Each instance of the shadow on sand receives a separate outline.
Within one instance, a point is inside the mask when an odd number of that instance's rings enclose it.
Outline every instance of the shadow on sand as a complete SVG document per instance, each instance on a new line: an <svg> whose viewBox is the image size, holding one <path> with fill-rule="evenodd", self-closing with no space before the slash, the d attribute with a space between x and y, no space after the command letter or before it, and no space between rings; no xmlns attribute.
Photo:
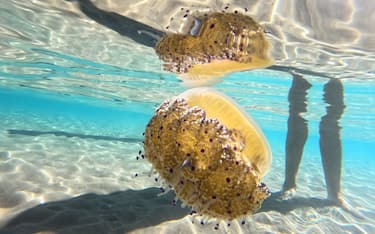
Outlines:
<svg viewBox="0 0 375 234"><path fill-rule="evenodd" d="M36 206L21 213L6 224L0 232L2 234L17 234L47 232L63 234L67 233L71 234L92 233L126 233L136 229L154 226L166 221L181 219L190 213L190 208L180 208L180 202L176 207L171 204L175 196L173 192L160 196L156 195L161 191L157 188L149 188L137 191L133 190L121 191L105 195L87 194L65 200L50 202ZM301 198L296 197L286 201L278 199L280 194L276 193L269 198L264 202L262 207L258 212L276 211L285 214L293 210L304 207L320 208L333 205L326 200L315 198Z"/></svg>
<svg viewBox="0 0 375 234"><path fill-rule="evenodd" d="M113 30L124 36L130 38L140 44L150 47L154 47L159 38L166 34L161 31L140 22L134 20L130 18L119 14L115 12L111 12L103 10L99 8L90 0L75 0L79 5L80 10L88 17L100 24ZM75 1L71 0L69 1Z"/></svg>
<svg viewBox="0 0 375 234"><path fill-rule="evenodd" d="M64 234L65 233L74 234L93 233L125 233L140 228L156 225L165 221L179 219L189 214L190 209L171 205L175 195L171 192L162 196L156 196L161 191L157 188L149 188L141 191L130 190L115 192L107 195L87 194L65 200L45 203L24 211L10 221L6 225L0 232L2 234L12 234L35 233L43 232Z"/></svg>
<svg viewBox="0 0 375 234"><path fill-rule="evenodd" d="M294 197L288 200L282 200L281 197L281 192L277 192L272 194L269 198L264 201L261 208L256 212L260 213L258 212L276 211L283 214L286 214L296 209L307 207L314 208L320 208L332 206L336 206L331 201L324 199L317 198L311 197Z"/></svg>

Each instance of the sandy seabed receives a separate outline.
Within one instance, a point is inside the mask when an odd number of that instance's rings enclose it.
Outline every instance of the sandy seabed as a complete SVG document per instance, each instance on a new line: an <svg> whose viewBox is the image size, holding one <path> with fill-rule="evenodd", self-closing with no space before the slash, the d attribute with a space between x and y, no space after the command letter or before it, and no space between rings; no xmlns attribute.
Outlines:
<svg viewBox="0 0 375 234"><path fill-rule="evenodd" d="M325 188L319 156L307 155L302 163L298 179L298 189L296 197L288 201L283 201L277 197L283 182L284 168L284 159L282 150L275 150L272 169L265 179L273 194L256 214L240 220L220 223L218 231L214 229L217 221L209 220L202 226L200 217L193 218L189 215L190 209L172 205L173 192L159 197L160 190L154 180L154 176L149 177L150 165L146 160L136 159L142 147L142 138L137 139L96 136L96 140L91 134L68 134L69 127L77 124L63 123L65 132L41 134L41 132L23 132L9 131L5 126L15 129L25 129L25 119L9 114L9 120L5 119L0 134L0 226L0 233L211 233L344 233L375 233L375 188L370 185L375 174L368 163L358 164L345 161L348 165L344 170L342 183L345 198L363 217L358 216L339 207L330 206L325 200ZM33 122L27 128L39 128L45 123L37 118L29 117L28 123ZM83 122L82 129L89 129Z"/></svg>
<svg viewBox="0 0 375 234"><path fill-rule="evenodd" d="M78 123L55 121L60 123L56 128L45 129L43 120L37 116L28 116L27 121L21 116L0 113L0 221L0 233L188 233L375 233L375 209L374 162L345 161L342 182L344 197L351 206L364 216L360 217L338 207L328 206L325 200L325 186L319 155L306 153L301 166L298 181L298 191L294 200L282 201L276 197L283 183L284 171L284 161L283 142L278 142L273 154L274 158L272 168L265 180L273 193L257 213L243 220L232 221L228 228L226 221L221 223L218 230L214 230L215 221L201 225L199 217L192 222L189 209L171 205L174 194L158 195L160 191L153 177L146 176L151 166L144 160L135 160L142 147L141 138L127 139L102 133L95 135L71 129ZM373 75L373 43L372 8L360 3L372 1L333 1L325 8L326 1L301 1L289 0L269 1L264 8L264 1L253 0L249 12L271 32L270 39L274 47L273 55L279 65L291 65L309 70L330 71L332 76L365 78ZM160 66L154 63L155 57L142 55L141 64L136 64L137 60L130 60L128 54L119 51L130 51L119 34L109 34L109 29L103 29L83 15L78 9L77 4L84 1L57 1L66 7L59 6L55 0L44 1L33 1L37 9L45 14L30 15L25 22L25 30L31 28L29 23L34 19L36 25L46 25L52 28L48 33L31 31L30 35L39 37L33 41L46 43L43 48L94 60L98 58L99 62L133 68L147 67L151 70L157 70ZM122 0L94 1L102 9L119 13L161 29L169 23L169 19L187 5L181 0L170 6L161 1L133 1L131 7ZM96 128L78 122L85 131ZM82 40L90 39L89 46L82 47ZM34 130L34 132L9 132L8 130ZM198 1L208 7L212 1ZM342 70L352 70L348 75L342 74ZM12 46L6 54L14 55ZM143 14L144 8L152 14ZM234 1L242 7L242 1ZM39 9L54 9L45 12ZM66 15L78 16L70 19ZM49 37L40 39L44 34ZM9 9L15 9L11 3ZM127 9L119 9L119 5ZM45 130L49 134L41 134Z"/></svg>

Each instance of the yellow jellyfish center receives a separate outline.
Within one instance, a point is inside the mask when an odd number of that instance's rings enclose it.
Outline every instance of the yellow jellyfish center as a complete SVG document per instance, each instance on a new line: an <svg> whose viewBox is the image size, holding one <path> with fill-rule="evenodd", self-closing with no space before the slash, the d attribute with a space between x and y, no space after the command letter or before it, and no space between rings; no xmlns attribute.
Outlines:
<svg viewBox="0 0 375 234"><path fill-rule="evenodd" d="M219 78L231 73L236 72L244 71L253 69L258 68L266 67L272 64L271 60L262 59L258 57L253 57L251 62L247 63L243 63L231 60L214 60L209 63L198 64L194 65L189 69L187 74L182 74L179 76L183 79L190 80L196 80L203 79L207 80L217 78Z"/></svg>
<svg viewBox="0 0 375 234"><path fill-rule="evenodd" d="M256 169L262 178L268 171L271 165L272 158L271 157L272 154L266 138L265 137L262 132L253 119L232 100L228 97L224 97L219 92L206 88L202 88L200 89L191 89L180 95L182 97L186 97L189 106L197 106L203 109L209 118L216 118L224 125L228 128L238 130L244 138L245 146L242 153L252 164Z"/></svg>

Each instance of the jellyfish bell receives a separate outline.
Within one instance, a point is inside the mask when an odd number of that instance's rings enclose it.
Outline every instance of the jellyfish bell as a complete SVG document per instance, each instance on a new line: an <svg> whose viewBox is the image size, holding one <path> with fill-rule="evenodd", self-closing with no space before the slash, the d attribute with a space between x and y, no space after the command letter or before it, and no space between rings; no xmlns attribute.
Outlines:
<svg viewBox="0 0 375 234"><path fill-rule="evenodd" d="M185 204L191 206L194 211L207 216L221 219L230 220L250 214L259 208L263 200L268 197L270 193L267 187L261 182L261 178L267 173L271 163L271 151L266 139L260 129L246 112L242 110L228 97L210 88L195 88L184 92L178 96L161 104L148 124L145 131L144 151L146 157L151 163L153 167L165 181L169 185L174 189L178 198Z"/></svg>
<svg viewBox="0 0 375 234"><path fill-rule="evenodd" d="M156 46L156 52L161 59L165 62L163 69L177 73L179 78L192 84L196 82L200 84L205 82L209 83L230 73L266 67L273 64L273 60L269 55L271 47L265 36L262 27L249 16L239 13L216 12L210 13L203 13L196 12L190 16L183 30L184 33L176 33L168 34L159 41Z"/></svg>
<svg viewBox="0 0 375 234"><path fill-rule="evenodd" d="M272 159L270 147L266 138L254 120L239 106L229 97L211 88L196 88L194 89L190 89L179 95L178 97L185 99L189 106L196 106L204 110L208 118L215 118L222 124L233 131L238 131L244 139L245 145L242 152L245 157L258 172L261 178L267 173L271 165Z"/></svg>

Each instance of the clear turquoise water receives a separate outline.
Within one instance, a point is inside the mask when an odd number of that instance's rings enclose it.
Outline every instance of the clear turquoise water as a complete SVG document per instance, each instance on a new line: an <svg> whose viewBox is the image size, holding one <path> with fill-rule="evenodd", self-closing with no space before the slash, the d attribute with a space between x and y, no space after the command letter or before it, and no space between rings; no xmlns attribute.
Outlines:
<svg viewBox="0 0 375 234"><path fill-rule="evenodd" d="M110 136L119 136L140 138L145 126L153 114L154 110L164 99L151 99L142 101L125 99L107 94L106 100L77 94L78 93L90 93L95 96L95 90L91 90L84 87L69 87L75 93L63 92L55 92L48 90L48 80L44 89L35 89L24 84L13 87L5 85L0 88L0 109L3 116L12 113L22 116L35 115L51 119L57 116L79 119L93 126L89 133L106 133ZM287 73L263 70L251 72L233 74L215 87L237 101L255 119L267 136L273 148L283 149L285 138L288 103L287 97L291 81L291 75ZM375 123L374 109L375 99L374 94L375 82L371 80L359 81L344 81L345 94L345 111L340 121L345 159L359 161L369 160L372 164ZM320 119L325 113L325 104L322 98L323 87L327 80L319 77L311 77L309 81L313 85L308 94L308 113L306 117L310 130L306 150L311 150L314 154L318 153L318 127ZM159 80L157 74L138 71L125 71L118 72L118 76L125 77L134 77L134 75L148 79L142 81L127 82L127 86L144 89L140 92L147 93L148 86L154 86L146 81L149 80ZM169 80L169 84L165 86L165 79L159 91L164 93L165 97L170 97L186 89L176 78L171 75L159 74ZM25 78L21 77L28 74L8 74L1 76L6 81L13 79L20 83L26 82L32 87L33 81L29 77ZM84 74L88 71L75 66L74 70L65 67L55 68L67 73L76 72ZM103 69L99 72L103 75L112 75L112 71ZM34 78L34 82L47 79L39 76ZM79 129L78 133L85 133L85 129ZM45 76L55 77L54 72ZM64 131L63 127L53 127ZM39 69L39 65L33 68ZM116 84L112 83L114 89ZM7 126L11 130L11 125Z"/></svg>
<svg viewBox="0 0 375 234"><path fill-rule="evenodd" d="M39 204L45 204L90 193L105 194L129 189L142 190L156 186L148 176L138 181L134 179L134 174L149 170L147 162L138 162L135 158L142 147L142 134L155 109L161 102L182 92L186 89L176 76L162 71L159 61L151 48L147 48L108 30L71 16L71 21L63 13L53 14L46 9L3 1L0 10L0 121L0 216L2 226L20 214ZM355 217L339 208L316 208L305 203L286 214L266 202L264 210L247 220L260 232L338 232L371 233L375 231L375 185L372 178L375 174L375 77L363 79L346 75L343 80L345 110L340 121L343 152L342 186L345 200L363 214L364 218ZM265 180L273 192L278 192L282 186L284 173L285 147L289 106L288 95L292 82L292 75L288 72L270 69L252 71L232 74L216 84L215 88L230 96L251 115L265 133L273 152L273 165ZM323 99L323 87L330 80L323 76L304 74L304 78L312 85L306 96L307 113L302 114L308 123L309 133L298 178L298 196L325 198L325 186L319 148L319 122L326 113L327 104ZM141 219L136 228L149 227L148 233L158 230L156 226L162 225L162 221L151 224ZM86 36L79 35L79 27L83 27L84 31L94 26L94 32ZM39 9L44 17L37 18L33 11ZM187 234L192 230L203 232L199 227L184 230ZM78 44L70 44L77 39L88 43ZM276 222L266 224L263 216ZM319 67L311 67L310 71L319 72ZM66 32L60 28L72 25ZM253 230L251 226L245 227L245 231ZM4 231L23 229L13 229L14 225ZM56 184L61 185L60 190L55 189ZM12 5L17 6L12 15ZM31 179L26 175L38 175ZM79 21L76 26L72 24L75 20ZM170 210L171 206L167 206L162 209ZM21 227L23 221L16 221ZM288 221L280 222L283 217ZM174 227L172 223L165 227ZM87 160L88 164L79 162Z"/></svg>

